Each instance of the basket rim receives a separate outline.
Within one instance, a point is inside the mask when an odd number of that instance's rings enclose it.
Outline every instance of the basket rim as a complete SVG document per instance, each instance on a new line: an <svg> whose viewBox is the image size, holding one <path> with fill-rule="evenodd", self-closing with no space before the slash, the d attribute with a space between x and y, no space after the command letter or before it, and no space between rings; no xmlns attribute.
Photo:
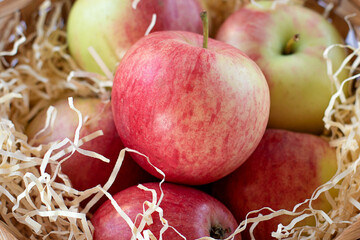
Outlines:
<svg viewBox="0 0 360 240"><path fill-rule="evenodd" d="M25 7L31 3L31 0L2 0L4 1L0 1L0 18L7 16Z"/></svg>

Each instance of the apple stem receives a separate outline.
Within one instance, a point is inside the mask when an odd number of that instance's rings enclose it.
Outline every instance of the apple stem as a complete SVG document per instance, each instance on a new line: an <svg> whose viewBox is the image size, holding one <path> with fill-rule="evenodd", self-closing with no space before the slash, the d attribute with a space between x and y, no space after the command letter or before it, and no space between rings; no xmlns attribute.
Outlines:
<svg viewBox="0 0 360 240"><path fill-rule="evenodd" d="M294 44L298 41L299 41L300 37L300 34L296 34L291 38L289 39L286 45L283 53L286 55L293 53Z"/></svg>
<svg viewBox="0 0 360 240"><path fill-rule="evenodd" d="M209 29L208 28L208 20L207 11L202 11L200 15L203 25L203 48L208 48Z"/></svg>

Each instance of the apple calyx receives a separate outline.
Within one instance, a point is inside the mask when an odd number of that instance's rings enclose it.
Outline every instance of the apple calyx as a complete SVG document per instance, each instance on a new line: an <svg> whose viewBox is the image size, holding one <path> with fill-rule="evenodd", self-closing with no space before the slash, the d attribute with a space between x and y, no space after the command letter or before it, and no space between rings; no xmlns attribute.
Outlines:
<svg viewBox="0 0 360 240"><path fill-rule="evenodd" d="M286 44L286 45L283 51L283 55L288 55L294 53L294 44L300 40L300 34L295 34L294 36L290 38Z"/></svg>
<svg viewBox="0 0 360 240"><path fill-rule="evenodd" d="M229 233L230 233L231 229L230 228L226 228L226 229L219 225L215 225L211 227L210 232L210 237L211 237L215 239L224 239L226 238L226 234Z"/></svg>
<svg viewBox="0 0 360 240"><path fill-rule="evenodd" d="M208 48L209 29L208 24L208 20L207 11L202 11L200 14L201 19L203 24L203 48Z"/></svg>

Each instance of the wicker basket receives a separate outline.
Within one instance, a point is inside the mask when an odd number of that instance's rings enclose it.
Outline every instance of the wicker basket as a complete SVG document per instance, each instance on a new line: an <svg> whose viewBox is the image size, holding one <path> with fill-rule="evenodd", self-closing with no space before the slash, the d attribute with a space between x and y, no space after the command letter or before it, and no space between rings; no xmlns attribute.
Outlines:
<svg viewBox="0 0 360 240"><path fill-rule="evenodd" d="M305 0L305 5L320 12L324 12L323 4L327 4L329 11L328 13L334 24L345 38L349 32L348 24L344 21L344 17L350 14L358 14L358 16L353 16L349 19L353 26L357 35L360 36L360 28L356 27L360 25L360 0L327 0L323 1ZM21 11L22 13L22 18L29 23L33 20L32 15L37 9L40 4L44 0L5 0L0 1L0 42L3 37L2 34L6 31L6 27L12 19L19 16L16 12ZM342 230L341 234L337 236L336 240L353 240L360 239L360 217L358 221L351 219L342 219L345 221L349 221ZM11 227L0 224L0 239L11 240L17 239L10 232L14 232ZM241 2L249 2L247 1L239 1L235 0L230 4L224 4L224 6L231 6L235 8L239 7ZM0 52L4 50L10 50L0 43ZM229 9L219 10L221 12L230 13ZM216 22L216 26L221 23ZM2 106L0 104L0 114L1 110Z"/></svg>

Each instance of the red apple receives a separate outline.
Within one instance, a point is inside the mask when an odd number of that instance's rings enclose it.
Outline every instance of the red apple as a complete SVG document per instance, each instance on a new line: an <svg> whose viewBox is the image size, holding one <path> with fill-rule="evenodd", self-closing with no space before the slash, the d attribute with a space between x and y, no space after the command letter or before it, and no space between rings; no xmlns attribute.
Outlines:
<svg viewBox="0 0 360 240"><path fill-rule="evenodd" d="M153 26L152 31L175 30L181 30L201 33L202 29L202 24L199 15L204 7L200 0L145 0L139 1L135 8L136 1L132 0L77 0L72 7L68 19L67 28L69 49L72 55L81 67L88 71L103 73L98 64L93 58L89 51L89 47L93 47L99 55L111 72L115 71L116 67L130 46L145 35L152 22L153 15L156 15L155 25Z"/></svg>
<svg viewBox="0 0 360 240"><path fill-rule="evenodd" d="M296 5L277 3L275 6L273 1L256 1L256 4L249 4L232 14L219 29L216 39L226 42L238 48L255 61L263 72L269 84L271 101L269 124L270 128L285 129L295 131L320 134L324 128L323 118L325 110L336 88L334 82L328 75L327 63L323 55L326 48L334 44L338 44L343 42L337 30L322 16L311 9ZM343 48L336 47L330 51L329 58L333 65L334 72L338 69L346 57L346 53ZM339 82L347 78L347 71L342 71L338 76Z"/></svg>
<svg viewBox="0 0 360 240"><path fill-rule="evenodd" d="M161 31L143 38L130 48L117 69L112 91L112 102L115 124L124 145L148 156L151 163L165 172L166 180L179 183L198 185L207 183L217 180L233 171L245 161L258 144L265 130L269 113L269 91L265 78L256 64L239 50L227 44L209 38L208 48L202 48L203 36L194 33L178 31ZM141 166L154 175L159 176L145 158L139 155L133 157Z"/></svg>
<svg viewBox="0 0 360 240"><path fill-rule="evenodd" d="M110 102L101 100L96 98L74 98L74 107L81 112L84 118L87 116L88 120L83 126L80 132L80 138L99 130L103 130L103 135L83 144L80 148L93 151L102 155L110 159L110 163L106 163L98 159L86 156L76 152L67 160L61 164L62 172L68 176L74 188L78 190L86 190L99 184L104 185L108 179L112 171L120 151L124 147L117 133L114 123ZM37 133L45 126L46 115L47 109L42 110L29 124L26 129L26 133L29 137L29 141L35 146L63 140L67 137L71 140L74 140L75 131L78 125L78 114L70 108L67 99L62 99L52 103L57 111L57 116L54 125L53 130L49 129L34 138ZM135 184L152 179L147 172L146 172L135 163L127 153L117 178L109 191L115 193Z"/></svg>
<svg viewBox="0 0 360 240"><path fill-rule="evenodd" d="M224 239L229 236L237 227L237 223L228 209L216 199L205 193L199 190L184 186L168 183L161 184L164 195L159 207L163 210L163 217L167 220L169 225L173 227L187 239L197 239L203 237L212 237L218 239ZM127 240L131 239L132 234L129 226L108 200L96 211L91 220L95 230L93 236L95 240L106 240L108 239ZM135 186L133 186L113 196L116 202L121 208L138 227L141 218L139 215L135 223L135 219L139 213L143 213L143 203L146 201L152 202L152 196L151 192L143 190ZM153 212L151 216L153 223L144 228L148 229L159 239L160 230L163 226L160 220L158 212ZM170 240L183 239L173 229L168 228L162 236L165 239L172 239ZM148 183L143 185L150 189L155 189L158 196L160 196L159 183ZM238 233L233 240L240 240L241 236Z"/></svg>
<svg viewBox="0 0 360 240"><path fill-rule="evenodd" d="M257 210L268 206L274 210L286 209L291 211L295 205L311 197L316 188L329 180L335 174L337 167L337 163L335 149L330 147L327 141L318 136L304 133L297 133L285 130L268 129L265 133L263 138L254 152L244 164L228 176L213 184L213 192L214 196L221 200L231 210L235 217L239 222L245 219L246 214L253 210ZM277 230L277 224L281 223L284 225L289 223L292 218L288 216L284 215L264 222L260 222L256 227L254 232L256 239L271 239L271 232ZM330 210L330 206L323 193L312 205L316 209L321 209L326 212ZM302 224L311 224L313 219L307 218ZM242 237L246 239L250 239L247 231ZM267 211L263 211L262 214L267 214Z"/></svg>

